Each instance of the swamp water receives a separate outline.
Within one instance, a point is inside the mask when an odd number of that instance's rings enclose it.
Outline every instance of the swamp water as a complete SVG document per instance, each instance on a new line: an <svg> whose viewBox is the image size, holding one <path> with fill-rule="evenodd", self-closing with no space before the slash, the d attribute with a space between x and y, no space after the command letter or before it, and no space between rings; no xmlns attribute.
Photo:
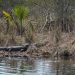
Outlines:
<svg viewBox="0 0 75 75"><path fill-rule="evenodd" d="M49 59L51 58L47 59L43 58L39 59L34 59L36 60L26 58L16 57L10 57L12 58L7 57L5 58L0 58L0 75L75 75L75 61L71 60L72 59L66 60L59 60L57 61L53 59Z"/></svg>

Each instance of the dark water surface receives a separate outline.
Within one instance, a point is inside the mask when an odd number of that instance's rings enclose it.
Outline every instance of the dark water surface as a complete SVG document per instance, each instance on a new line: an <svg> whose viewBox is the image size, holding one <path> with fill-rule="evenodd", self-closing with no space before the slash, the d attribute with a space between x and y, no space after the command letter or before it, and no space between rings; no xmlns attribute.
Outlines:
<svg viewBox="0 0 75 75"><path fill-rule="evenodd" d="M51 58L47 59L42 58L40 59L34 59L36 60L24 58L18 57L10 57L12 58L7 57L5 58L0 58L0 75L75 75L75 61L71 60L72 59L66 60L58 60L58 61L53 59L49 59Z"/></svg>

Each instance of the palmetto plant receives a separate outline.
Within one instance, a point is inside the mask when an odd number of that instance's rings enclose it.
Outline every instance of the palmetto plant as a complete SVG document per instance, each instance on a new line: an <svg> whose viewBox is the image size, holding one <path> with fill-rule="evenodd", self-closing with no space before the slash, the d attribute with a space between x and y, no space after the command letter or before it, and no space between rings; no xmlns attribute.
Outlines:
<svg viewBox="0 0 75 75"><path fill-rule="evenodd" d="M24 6L15 6L13 10L14 15L19 19L20 23L20 34L22 37L22 31L23 19L27 18L29 13L29 8Z"/></svg>
<svg viewBox="0 0 75 75"><path fill-rule="evenodd" d="M10 19L11 19L11 15L7 12L3 10L3 14L5 18Z"/></svg>
<svg viewBox="0 0 75 75"><path fill-rule="evenodd" d="M8 14L8 12L3 10L3 15L6 21L7 27L7 29L6 33L7 33L9 29L10 21L12 20L12 16L11 16L9 12Z"/></svg>

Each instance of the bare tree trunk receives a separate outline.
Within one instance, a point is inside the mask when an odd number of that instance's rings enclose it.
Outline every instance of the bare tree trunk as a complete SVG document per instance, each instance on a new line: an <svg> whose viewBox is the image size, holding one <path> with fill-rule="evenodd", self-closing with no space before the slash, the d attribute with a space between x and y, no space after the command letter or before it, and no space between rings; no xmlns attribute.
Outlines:
<svg viewBox="0 0 75 75"><path fill-rule="evenodd" d="M7 24L6 31L6 35L8 33L9 29L9 20L6 20L6 26Z"/></svg>

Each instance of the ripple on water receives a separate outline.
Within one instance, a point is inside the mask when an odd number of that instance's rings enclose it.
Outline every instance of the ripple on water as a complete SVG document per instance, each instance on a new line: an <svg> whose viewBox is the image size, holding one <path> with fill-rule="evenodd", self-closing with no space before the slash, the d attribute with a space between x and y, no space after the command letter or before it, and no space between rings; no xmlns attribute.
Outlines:
<svg viewBox="0 0 75 75"><path fill-rule="evenodd" d="M73 67L72 63L73 62L74 65L75 63L73 61L71 62L72 61L67 60L69 61L65 60L62 60L64 61L60 60L58 61L50 59L42 59L32 60L24 58L12 58L14 57L10 58L11 59L7 58L1 59L0 64L0 75L75 75L75 67Z"/></svg>

